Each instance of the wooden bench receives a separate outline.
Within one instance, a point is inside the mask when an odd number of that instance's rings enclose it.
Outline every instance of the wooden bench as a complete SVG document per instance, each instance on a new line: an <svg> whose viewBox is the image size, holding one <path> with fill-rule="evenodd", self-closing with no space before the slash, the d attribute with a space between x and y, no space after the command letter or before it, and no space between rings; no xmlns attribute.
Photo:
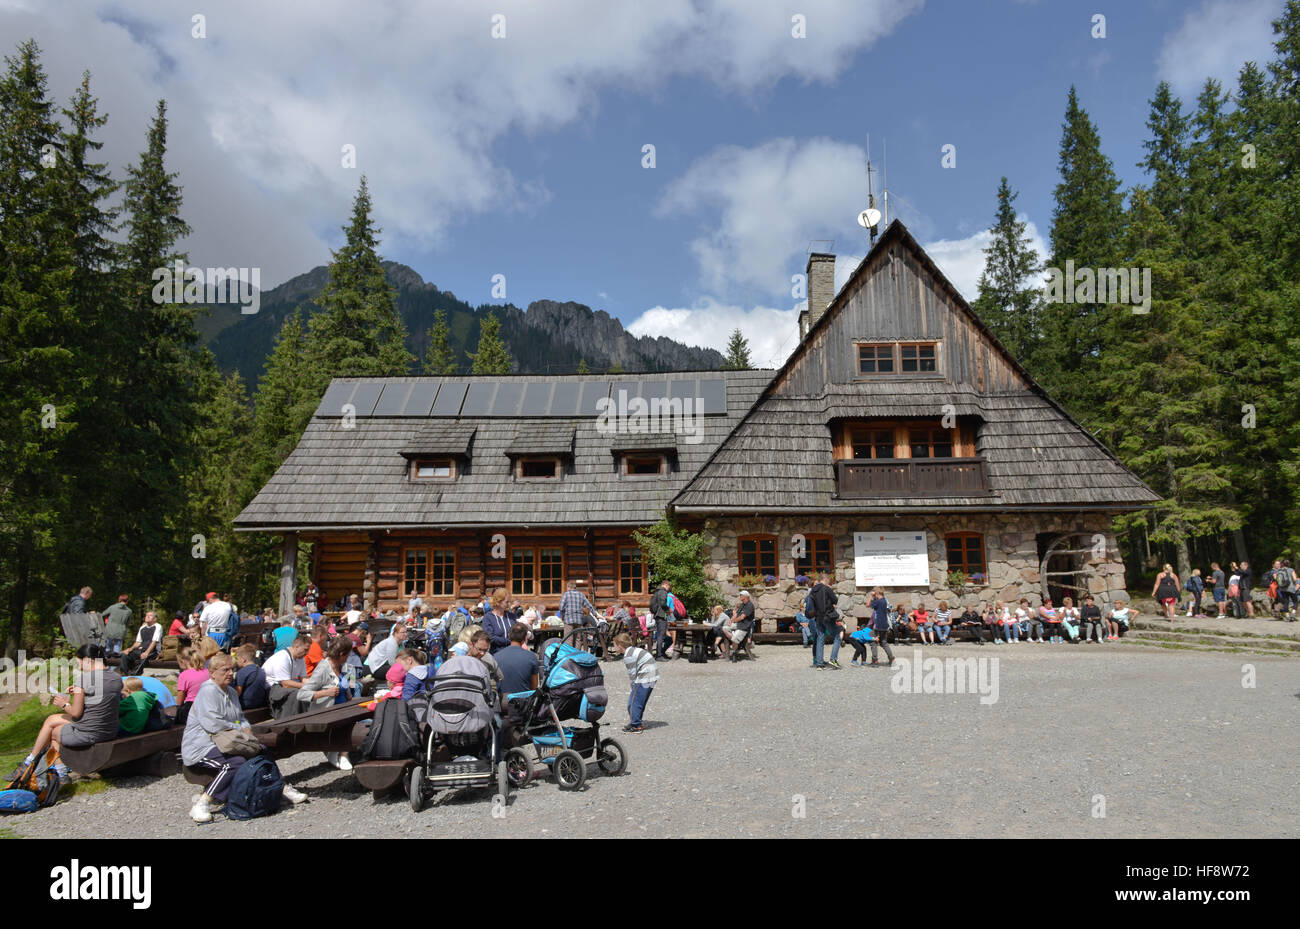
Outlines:
<svg viewBox="0 0 1300 929"><path fill-rule="evenodd" d="M62 748L61 757L70 770L83 775L103 772L118 776L145 775L165 777L177 773L180 766L178 754L185 726L174 725L167 728L97 743L83 748ZM245 711L245 717L253 724L269 719L269 709L261 708ZM177 707L173 706L163 711L166 716L174 719Z"/></svg>

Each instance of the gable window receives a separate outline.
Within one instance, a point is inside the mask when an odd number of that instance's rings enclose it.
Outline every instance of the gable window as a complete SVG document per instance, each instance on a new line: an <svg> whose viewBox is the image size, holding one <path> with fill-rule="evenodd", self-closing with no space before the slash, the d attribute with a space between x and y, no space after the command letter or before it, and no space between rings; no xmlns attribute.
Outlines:
<svg viewBox="0 0 1300 929"><path fill-rule="evenodd" d="M624 458L624 474L628 476L657 476L663 474L665 470L665 460L663 456L655 456L641 455L639 456L628 456Z"/></svg>
<svg viewBox="0 0 1300 929"><path fill-rule="evenodd" d="M455 479L456 474L454 459L449 458L429 458L427 459L414 459L411 463L411 478L416 479L445 480Z"/></svg>
<svg viewBox="0 0 1300 929"><path fill-rule="evenodd" d="M831 535L821 535L805 534L805 555L795 558L796 573L807 575L813 580L822 573L833 573L834 562L833 557L833 541Z"/></svg>
<svg viewBox="0 0 1300 929"><path fill-rule="evenodd" d="M856 345L859 377L872 377L884 375L918 375L937 374L939 370L938 345L934 342L906 342L872 343L861 342Z"/></svg>
<svg viewBox="0 0 1300 929"><path fill-rule="evenodd" d="M777 537L773 535L752 535L740 537L738 541L739 557L739 570L741 575L751 575L764 576L777 574Z"/></svg>
<svg viewBox="0 0 1300 929"><path fill-rule="evenodd" d="M562 591L563 567L563 552L561 548L528 548L515 548L511 554L511 593L517 595L559 595Z"/></svg>
<svg viewBox="0 0 1300 929"><path fill-rule="evenodd" d="M523 479L558 479L561 473L560 460L556 458L523 458L518 461L516 473L517 477Z"/></svg>
<svg viewBox="0 0 1300 929"><path fill-rule="evenodd" d="M946 535L945 539L947 551L948 568L949 572L963 571L968 577L974 573L987 574L983 534L973 532L954 532Z"/></svg>
<svg viewBox="0 0 1300 929"><path fill-rule="evenodd" d="M619 549L619 583L618 590L620 595L641 594L645 592L645 567L641 550L637 547L624 547Z"/></svg>

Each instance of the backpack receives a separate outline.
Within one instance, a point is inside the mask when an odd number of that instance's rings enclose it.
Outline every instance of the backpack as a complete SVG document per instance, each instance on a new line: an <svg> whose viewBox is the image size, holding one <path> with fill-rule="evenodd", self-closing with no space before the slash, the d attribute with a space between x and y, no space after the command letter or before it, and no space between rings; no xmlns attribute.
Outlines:
<svg viewBox="0 0 1300 929"><path fill-rule="evenodd" d="M273 814L279 810L283 799L284 782L276 764L264 755L256 755L244 762L236 771L232 779L225 812L231 820L245 820Z"/></svg>
<svg viewBox="0 0 1300 929"><path fill-rule="evenodd" d="M458 640L460 633L469 625L469 620L465 613L460 610L456 610L451 612L446 621L446 641L450 643L454 643Z"/></svg>
<svg viewBox="0 0 1300 929"><path fill-rule="evenodd" d="M815 618L816 614L816 606L811 592L805 597L804 608L805 616L810 619Z"/></svg>
<svg viewBox="0 0 1300 929"><path fill-rule="evenodd" d="M1294 576L1290 568L1282 567L1277 570L1274 574L1274 579L1277 584L1278 591L1288 591L1293 587Z"/></svg>
<svg viewBox="0 0 1300 929"><path fill-rule="evenodd" d="M687 614L684 602L680 597L673 597L673 611L678 618L685 618Z"/></svg>
<svg viewBox="0 0 1300 929"><path fill-rule="evenodd" d="M4 791L0 791L0 813L21 813L32 812L39 808L49 806L56 802L60 791L61 783L57 774L52 768L53 760L57 758L57 751L51 746L30 765L22 769Z"/></svg>
<svg viewBox="0 0 1300 929"><path fill-rule="evenodd" d="M707 655L705 646L703 642L697 639L692 644L688 660L688 663L707 663Z"/></svg>
<svg viewBox="0 0 1300 929"><path fill-rule="evenodd" d="M367 735L358 750L362 757L368 760L388 760L414 758L421 747L417 719L411 706L405 700L392 698L381 701L375 711L374 720Z"/></svg>

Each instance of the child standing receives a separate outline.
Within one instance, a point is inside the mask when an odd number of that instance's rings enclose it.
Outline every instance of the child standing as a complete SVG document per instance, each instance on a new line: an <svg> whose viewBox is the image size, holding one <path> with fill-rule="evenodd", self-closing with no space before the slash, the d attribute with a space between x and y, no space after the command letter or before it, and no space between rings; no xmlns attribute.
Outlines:
<svg viewBox="0 0 1300 929"><path fill-rule="evenodd" d="M631 636L626 633L621 633L614 638L613 649L615 655L622 657L630 678L631 688L628 703L629 723L622 731L629 732L643 732L643 715L653 689L659 678L657 665L652 655L646 650L632 645Z"/></svg>

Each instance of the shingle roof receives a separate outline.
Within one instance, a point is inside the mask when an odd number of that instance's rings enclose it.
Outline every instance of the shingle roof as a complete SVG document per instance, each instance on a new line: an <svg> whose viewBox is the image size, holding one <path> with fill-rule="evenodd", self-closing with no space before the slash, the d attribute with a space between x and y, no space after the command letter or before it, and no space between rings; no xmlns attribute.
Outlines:
<svg viewBox="0 0 1300 929"><path fill-rule="evenodd" d="M773 373L769 370L701 373L699 377L726 379L725 415L701 416L699 435L675 435L677 468L660 480L620 478L611 446L629 435L605 431L595 416L546 418L490 417L433 418L413 416L357 416L349 429L337 415L315 415L292 453L234 523L239 529L275 531L288 529L434 527L454 525L651 524L662 517L667 505L751 406ZM410 481L401 452L417 447L426 436L464 435L473 429L472 458L453 482ZM507 451L528 434L552 435L551 430L572 435L572 456L560 481L544 483L514 480ZM432 381L483 382L507 378L461 378L362 379L370 382ZM561 376L544 380L564 383L609 380L593 376ZM618 375L619 383L645 380L664 381L665 375ZM345 381L337 378L331 388L336 396L350 393Z"/></svg>
<svg viewBox="0 0 1300 929"><path fill-rule="evenodd" d="M541 422L529 421L518 426L505 451L508 456L537 455L549 455L572 456L575 433L575 425L571 422Z"/></svg>
<svg viewBox="0 0 1300 929"><path fill-rule="evenodd" d="M445 455L455 457L465 457L469 455L476 429L475 424L441 420L436 420L423 425L402 450L401 454L406 457Z"/></svg>
<svg viewBox="0 0 1300 929"><path fill-rule="evenodd" d="M652 434L630 434L617 436L611 444L611 451L616 453L626 451L661 451L668 450L675 451L682 437L671 433L656 433Z"/></svg>

